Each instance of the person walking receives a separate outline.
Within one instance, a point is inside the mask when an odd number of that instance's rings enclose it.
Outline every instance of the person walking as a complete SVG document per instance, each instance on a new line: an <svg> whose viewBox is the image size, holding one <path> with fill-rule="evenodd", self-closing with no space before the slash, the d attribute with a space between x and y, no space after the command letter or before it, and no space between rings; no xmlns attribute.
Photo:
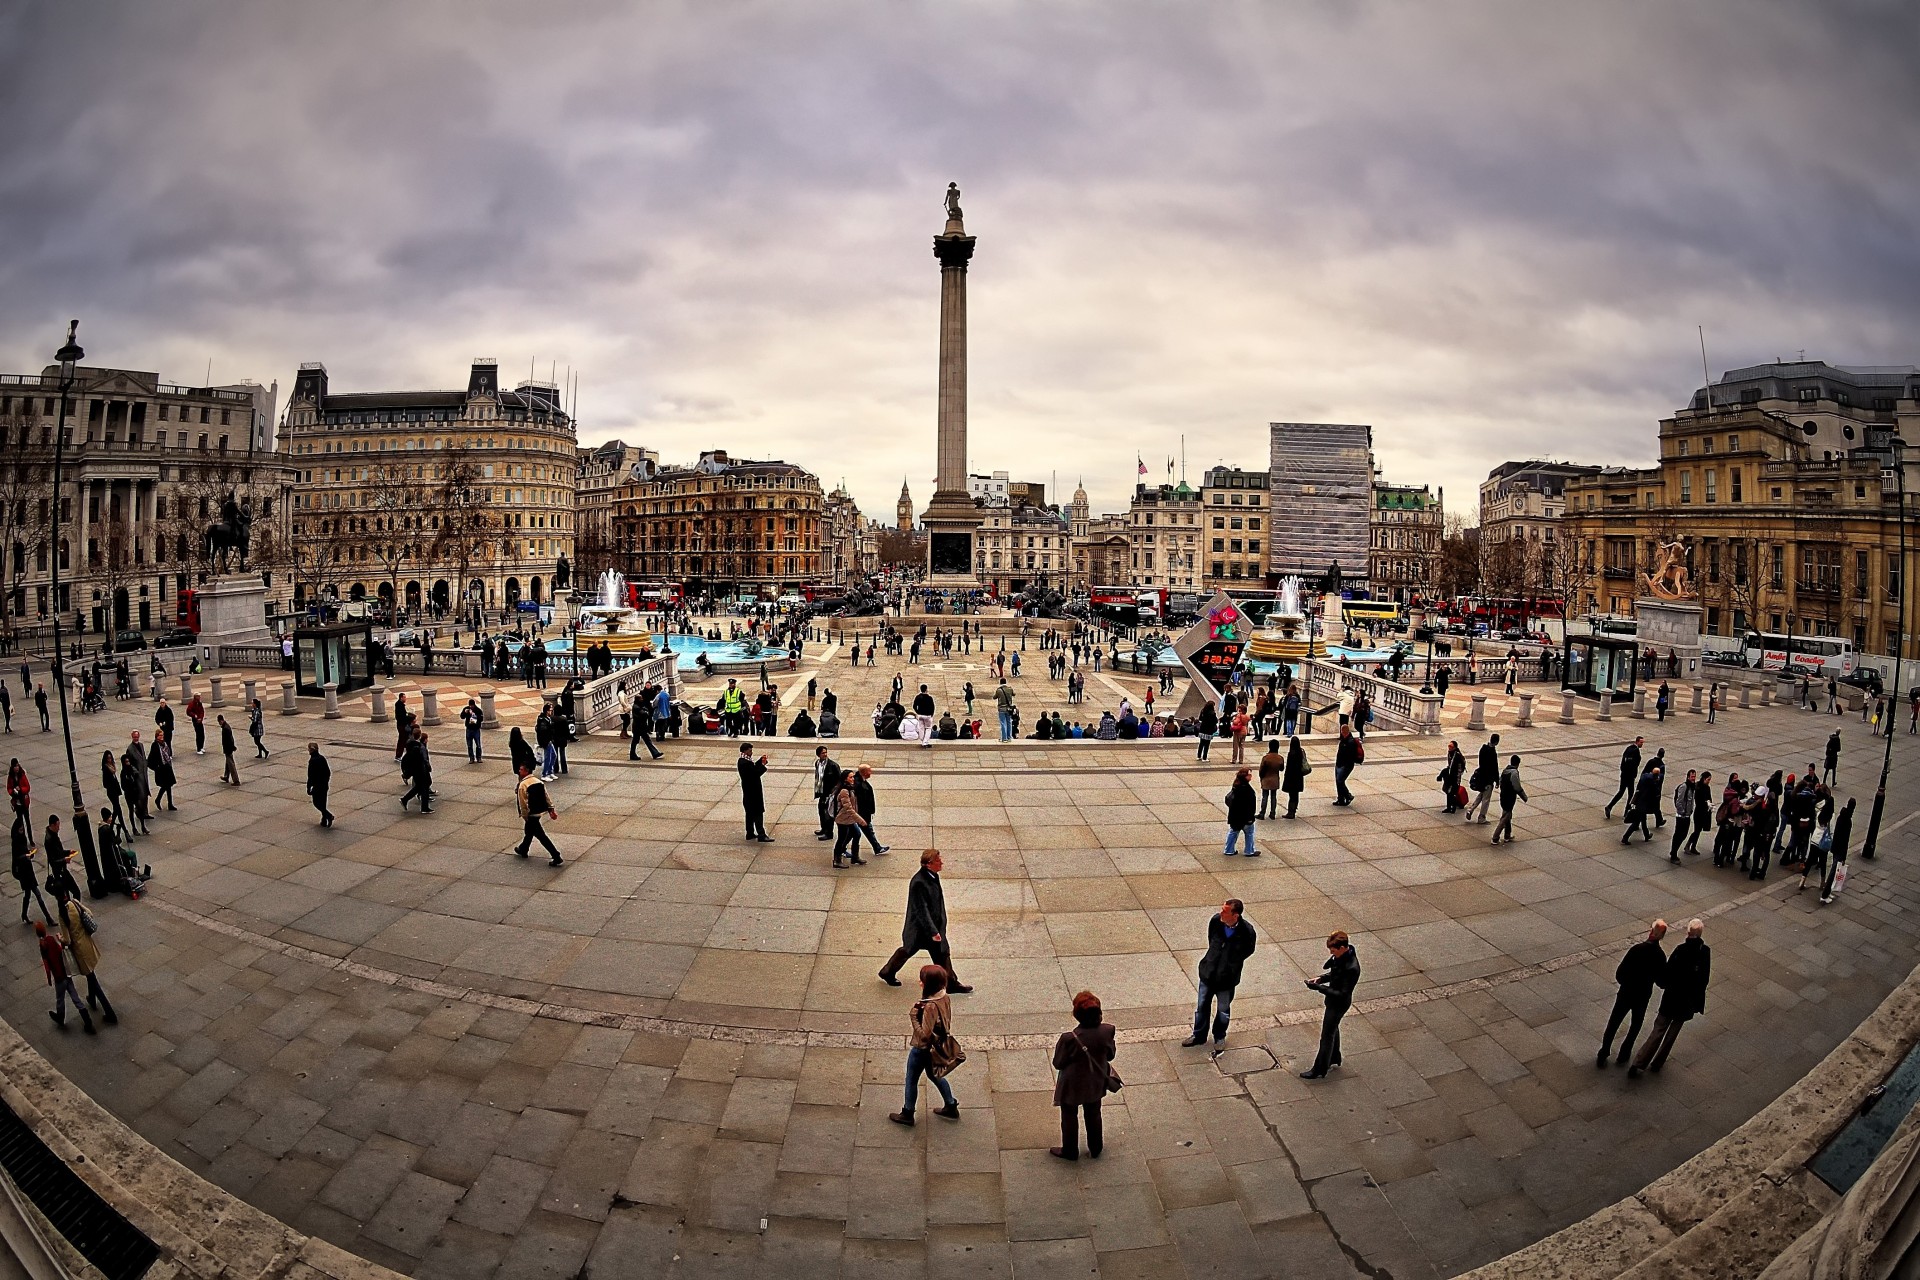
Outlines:
<svg viewBox="0 0 1920 1280"><path fill-rule="evenodd" d="M1663 680L1658 687L1656 694L1655 702L1657 721L1663 723L1666 718L1671 702L1671 689L1669 683Z"/></svg>
<svg viewBox="0 0 1920 1280"><path fill-rule="evenodd" d="M1824 767L1821 778L1829 787L1837 785L1837 765L1841 750L1841 734L1836 730L1828 739L1825 746Z"/></svg>
<svg viewBox="0 0 1920 1280"><path fill-rule="evenodd" d="M264 729L263 709L259 698L254 698L251 703L248 710L249 721L248 732L256 747L256 759L267 759L270 754L263 741Z"/></svg>
<svg viewBox="0 0 1920 1280"><path fill-rule="evenodd" d="M1443 814L1452 814L1462 809L1458 797L1466 769L1465 758L1456 741L1449 741L1446 761L1442 769L1436 776L1436 780L1442 787L1444 799Z"/></svg>
<svg viewBox="0 0 1920 1280"><path fill-rule="evenodd" d="M1278 799L1284 763L1278 739L1269 740L1267 753L1262 757L1259 764L1260 798L1259 818L1265 819L1278 817Z"/></svg>
<svg viewBox="0 0 1920 1280"><path fill-rule="evenodd" d="M10 804L15 814L30 821L30 798L31 786L29 777L17 757L11 759L7 775L6 784Z"/></svg>
<svg viewBox="0 0 1920 1280"><path fill-rule="evenodd" d="M432 787L431 760L428 749L428 735L423 732L416 732L407 746L403 757L402 777L412 784L402 798L403 812L407 809L409 801L417 797L420 801L422 814L431 813Z"/></svg>
<svg viewBox="0 0 1920 1280"><path fill-rule="evenodd" d="M877 806L876 796L871 783L872 767L863 763L850 775L859 814L862 821L858 831L864 834L875 855L884 855L890 852L890 846L881 844L878 840L872 822ZM856 834L854 847L857 852L859 838Z"/></svg>
<svg viewBox="0 0 1920 1280"><path fill-rule="evenodd" d="M833 837L832 807L838 791L843 772L836 762L829 757L827 746L821 745L815 748L814 777L813 791L819 820L818 839L825 840Z"/></svg>
<svg viewBox="0 0 1920 1280"><path fill-rule="evenodd" d="M530 767L522 764L518 769L519 780L516 787L516 808L523 821L523 839L513 851L521 858L528 858L531 845L537 840L550 853L550 865L557 868L563 864L561 854L542 826L542 816L557 819L558 815L552 804L544 782L534 776Z"/></svg>
<svg viewBox="0 0 1920 1280"><path fill-rule="evenodd" d="M1828 906L1845 879L1845 871L1856 800L1850 797L1845 805L1835 817L1832 824L1819 903Z"/></svg>
<svg viewBox="0 0 1920 1280"><path fill-rule="evenodd" d="M131 827L123 810L123 791L118 772L118 762L112 750L104 750L101 761L102 785L109 801L109 810L120 828L131 837L132 833Z"/></svg>
<svg viewBox="0 0 1920 1280"><path fill-rule="evenodd" d="M638 761L638 748L643 744L654 761L663 757L654 740L658 731L651 697L643 695L632 702L629 715L629 761Z"/></svg>
<svg viewBox="0 0 1920 1280"><path fill-rule="evenodd" d="M1242 901L1230 897L1208 923L1207 948L1198 966L1198 997L1191 1036L1183 1043L1183 1047L1197 1047L1206 1041L1210 1011L1214 1046L1212 1055L1218 1057L1227 1036L1234 993L1242 976L1245 962L1256 950L1257 933L1252 923L1244 919Z"/></svg>
<svg viewBox="0 0 1920 1280"><path fill-rule="evenodd" d="M33 697L42 727L42 732L50 732L51 728L48 699L44 683L36 685Z"/></svg>
<svg viewBox="0 0 1920 1280"><path fill-rule="evenodd" d="M931 748L933 742L936 705L927 685L922 683L912 705L912 710L919 724L922 748Z"/></svg>
<svg viewBox="0 0 1920 1280"><path fill-rule="evenodd" d="M945 1105L932 1113L951 1120L959 1120L959 1109L945 1072L934 1073L933 1046L950 1036L952 1024L951 1004L946 991L948 980L946 971L937 964L926 964L920 968L921 997L909 1010L910 1029L902 1110L887 1117L894 1123L912 1127L917 1106L920 1076L924 1073L932 1081Z"/></svg>
<svg viewBox="0 0 1920 1280"><path fill-rule="evenodd" d="M1335 767L1336 798L1333 804L1343 807L1351 806L1354 798L1346 783L1354 768L1364 761L1364 747L1353 734L1350 726L1342 726L1336 750Z"/></svg>
<svg viewBox="0 0 1920 1280"><path fill-rule="evenodd" d="M1328 959L1324 962L1322 975L1304 982L1308 988L1319 992L1326 998L1318 1053L1312 1068L1300 1074L1302 1079L1323 1079L1330 1069L1341 1065L1339 1025L1351 1005L1361 970L1356 951L1345 931L1337 930L1327 938Z"/></svg>
<svg viewBox="0 0 1920 1280"><path fill-rule="evenodd" d="M1251 783L1251 771L1242 766L1236 772L1229 791L1224 797L1229 827L1224 849L1225 856L1235 856L1235 839L1243 839L1246 856L1259 856L1255 843L1256 819L1258 801Z"/></svg>
<svg viewBox="0 0 1920 1280"><path fill-rule="evenodd" d="M527 742L523 730L516 726L509 731L509 763L512 774L517 780L520 766L524 764L530 770L537 768L537 758L532 745Z"/></svg>
<svg viewBox="0 0 1920 1280"><path fill-rule="evenodd" d="M76 995L74 1004L84 1012L97 1008L105 1025L118 1025L117 1015L97 976L99 958L97 945L89 917L76 897L63 898L59 907L61 940L66 948L70 974L86 978L87 988L84 1007Z"/></svg>
<svg viewBox="0 0 1920 1280"><path fill-rule="evenodd" d="M1097 1160L1104 1147L1101 1105L1107 1093L1120 1087L1111 1065L1116 1053L1116 1033L1113 1025L1104 1021L1100 1001L1089 991L1080 991L1071 1000L1076 1028L1061 1035L1056 1043L1051 1062L1057 1073L1053 1102L1061 1111L1061 1145L1048 1150L1052 1157L1077 1162L1080 1148L1080 1121L1084 1115L1087 1155Z"/></svg>
<svg viewBox="0 0 1920 1280"><path fill-rule="evenodd" d="M833 799L833 815L837 831L833 852L833 867L837 869L850 865L865 865L858 853L859 832L864 822L860 814L851 771L842 774L840 786Z"/></svg>
<svg viewBox="0 0 1920 1280"><path fill-rule="evenodd" d="M41 892L34 862L36 851L31 844L27 821L24 815L16 814L11 830L11 872L21 890L22 900L22 923L28 922L30 905L37 902L45 920L52 925L54 919Z"/></svg>
<svg viewBox="0 0 1920 1280"><path fill-rule="evenodd" d="M88 1035L96 1034L96 1029L86 1006L74 985L68 969L62 944L58 936L49 933L47 925L37 921L33 925L47 983L56 992L56 1008L47 1015L55 1024L64 1030L66 1025L65 1009L69 996L82 1020L84 1030Z"/></svg>
<svg viewBox="0 0 1920 1280"><path fill-rule="evenodd" d="M5 733L11 734L12 697L9 687L2 681L0 681L0 715L4 715Z"/></svg>
<svg viewBox="0 0 1920 1280"><path fill-rule="evenodd" d="M1210 700L1202 708L1197 719L1195 732L1197 740L1196 760L1208 760L1211 743L1218 730L1218 715Z"/></svg>
<svg viewBox="0 0 1920 1280"><path fill-rule="evenodd" d="M206 709L200 694L196 693L189 700L186 707L186 713L193 728L195 741L195 754L204 756L206 729L205 725Z"/></svg>
<svg viewBox="0 0 1920 1280"><path fill-rule="evenodd" d="M923 950L947 973L949 993L968 994L973 988L960 982L952 962L943 892L939 876L943 863L939 849L926 849L920 857L920 869L910 880L901 946L880 969L878 976L889 985L898 986L897 971L911 956Z"/></svg>
<svg viewBox="0 0 1920 1280"><path fill-rule="evenodd" d="M235 786L242 785L237 769L236 756L237 745L232 727L226 720L224 715L217 715L216 719L220 732L220 741L224 764L222 781Z"/></svg>
<svg viewBox="0 0 1920 1280"><path fill-rule="evenodd" d="M1711 771L1702 771L1696 780L1693 776L1693 770L1689 772L1693 793L1689 805L1692 827L1683 852L1697 857L1699 840L1712 824L1714 812L1713 777Z"/></svg>
<svg viewBox="0 0 1920 1280"><path fill-rule="evenodd" d="M1670 847L1670 862L1679 864L1681 848L1688 841L1690 832L1696 842L1699 834L1692 828L1696 816L1704 823L1707 814L1698 808L1699 782L1697 771L1689 770L1683 780L1675 786L1672 796L1674 808L1674 830Z"/></svg>
<svg viewBox="0 0 1920 1280"><path fill-rule="evenodd" d="M1663 775L1658 760L1649 761L1641 773L1634 792L1625 812L1626 827L1621 842L1625 846L1636 828L1641 832L1644 841L1651 842L1651 830L1648 825L1649 819L1655 816L1658 808L1663 782Z"/></svg>
<svg viewBox="0 0 1920 1280"><path fill-rule="evenodd" d="M766 833L764 825L764 800L763 779L768 766L768 759L763 753L756 761L753 756L751 743L740 744L736 765L740 780L746 839L761 842L774 842Z"/></svg>
<svg viewBox="0 0 1920 1280"><path fill-rule="evenodd" d="M1646 937L1629 948L1617 966L1615 977L1618 990L1595 1062L1597 1068L1606 1067L1615 1036L1623 1021L1628 1022L1626 1035L1620 1043L1616 1065L1625 1066L1631 1057L1634 1044L1642 1028L1645 1013L1653 990L1663 979L1667 958L1662 942L1669 926L1664 919L1655 919Z"/></svg>
<svg viewBox="0 0 1920 1280"><path fill-rule="evenodd" d="M1280 788L1288 795L1287 811L1283 816L1287 819L1295 819L1300 796L1304 789L1304 778L1313 770L1298 736L1290 736L1288 749Z"/></svg>
<svg viewBox="0 0 1920 1280"><path fill-rule="evenodd" d="M150 834L149 790L146 771L135 757L135 751L131 748L121 756L119 763L119 776L127 813L130 834Z"/></svg>
<svg viewBox="0 0 1920 1280"><path fill-rule="evenodd" d="M1500 739L1497 733L1479 748L1475 770L1467 785L1475 794L1475 799L1466 807L1464 820L1484 825L1489 821L1488 812L1501 775L1497 749Z"/></svg>
<svg viewBox="0 0 1920 1280"><path fill-rule="evenodd" d="M1512 754L1506 768L1499 776L1498 784L1501 812L1501 818L1492 836L1491 843L1496 845L1501 842L1503 833L1508 844L1513 842L1513 815L1517 803L1529 799L1519 777L1520 755Z"/></svg>
<svg viewBox="0 0 1920 1280"><path fill-rule="evenodd" d="M334 820L327 803L330 788L331 766L320 750L318 743L310 741L307 772L306 789L314 808L319 812L323 829L332 827Z"/></svg>
<svg viewBox="0 0 1920 1280"><path fill-rule="evenodd" d="M536 718L535 727L536 742L541 754L540 781L545 782L557 780L559 767L556 740L558 729L558 718L553 704L546 704Z"/></svg>
<svg viewBox="0 0 1920 1280"><path fill-rule="evenodd" d="M482 738L482 727L484 720L484 713L476 700L470 697L460 713L464 736L466 750L470 763L478 763L483 761Z"/></svg>
<svg viewBox="0 0 1920 1280"><path fill-rule="evenodd" d="M1711 948L1703 941L1704 921L1696 917L1689 922L1685 939L1667 959L1661 980L1664 992L1656 1018L1645 1042L1633 1059L1628 1074L1637 1078L1643 1070L1660 1071L1685 1023L1704 1012L1706 992L1710 980Z"/></svg>
<svg viewBox="0 0 1920 1280"><path fill-rule="evenodd" d="M1640 765L1644 738L1637 736L1623 752L1619 766L1619 788L1605 806L1606 816L1610 821L1615 804L1624 798L1631 802L1637 780L1640 775Z"/></svg>

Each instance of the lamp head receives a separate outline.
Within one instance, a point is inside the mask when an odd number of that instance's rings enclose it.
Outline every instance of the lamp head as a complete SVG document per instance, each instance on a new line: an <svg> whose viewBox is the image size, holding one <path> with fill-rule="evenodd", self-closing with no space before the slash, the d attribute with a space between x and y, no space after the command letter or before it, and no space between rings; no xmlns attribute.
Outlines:
<svg viewBox="0 0 1920 1280"><path fill-rule="evenodd" d="M77 362L84 357L84 351L78 344L76 338L78 319L70 321L69 331L65 345L54 354L61 367L61 376L63 384L72 382Z"/></svg>

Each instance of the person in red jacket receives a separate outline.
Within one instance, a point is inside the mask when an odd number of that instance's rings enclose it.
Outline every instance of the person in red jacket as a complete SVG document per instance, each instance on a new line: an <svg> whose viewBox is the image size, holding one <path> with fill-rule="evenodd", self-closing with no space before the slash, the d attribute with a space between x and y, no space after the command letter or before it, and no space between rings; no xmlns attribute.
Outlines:
<svg viewBox="0 0 1920 1280"><path fill-rule="evenodd" d="M49 985L54 987L56 994L56 1010L49 1012L49 1018L64 1030L66 1001L70 996L82 1020L85 1032L90 1035L97 1032L84 1001L80 997L68 970L62 943L58 937L50 935L44 922L35 921L34 926L45 974Z"/></svg>

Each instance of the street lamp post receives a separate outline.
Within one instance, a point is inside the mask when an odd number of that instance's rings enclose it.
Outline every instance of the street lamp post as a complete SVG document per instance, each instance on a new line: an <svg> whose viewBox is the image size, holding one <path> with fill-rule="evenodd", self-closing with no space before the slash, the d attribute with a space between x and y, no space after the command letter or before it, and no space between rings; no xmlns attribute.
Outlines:
<svg viewBox="0 0 1920 1280"><path fill-rule="evenodd" d="M1895 472L1899 531L1898 554L1900 596L1896 605L1895 635L1892 683L1883 717L1885 736L1882 767L1862 848L1863 859L1873 859L1877 853L1877 843L1883 816L1899 702L1900 680L1906 643L1904 626L1910 588L1908 580L1906 531L1908 523L1905 504L1903 450L1906 442L1897 435L1890 440Z"/></svg>
<svg viewBox="0 0 1920 1280"><path fill-rule="evenodd" d="M59 703L65 752L68 765L72 807L73 833L82 853L90 894L97 899L105 895L106 889L77 772L69 716L60 602L60 557L61 511L68 398L75 379L76 364L86 354L76 341L78 320L71 320L67 340L55 357L60 366L60 395L56 426L52 500L50 506L51 583L54 654L52 666L56 699Z"/></svg>

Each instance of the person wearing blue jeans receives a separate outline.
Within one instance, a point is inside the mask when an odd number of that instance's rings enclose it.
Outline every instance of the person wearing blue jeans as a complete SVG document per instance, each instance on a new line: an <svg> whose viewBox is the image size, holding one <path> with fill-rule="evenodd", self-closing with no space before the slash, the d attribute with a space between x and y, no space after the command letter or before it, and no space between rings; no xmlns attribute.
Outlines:
<svg viewBox="0 0 1920 1280"><path fill-rule="evenodd" d="M1242 917L1243 905L1239 899L1228 899L1209 923L1207 949L1199 965L1199 990L1192 1035L1183 1043L1185 1047L1197 1047L1206 1041L1209 1009L1212 1005L1212 1032L1215 1055L1219 1053L1227 1035L1233 998L1245 961L1256 950L1257 938L1253 925Z"/></svg>
<svg viewBox="0 0 1920 1280"><path fill-rule="evenodd" d="M1229 830L1224 849L1225 856L1234 856L1236 838L1244 836L1245 856L1260 856L1254 842L1258 800L1251 784L1251 770L1243 766L1236 771L1234 782L1226 797L1226 802Z"/></svg>
<svg viewBox="0 0 1920 1280"><path fill-rule="evenodd" d="M995 694L995 698L997 706L1001 741L1010 741L1013 736L1013 722L1014 692L1002 676Z"/></svg>
<svg viewBox="0 0 1920 1280"><path fill-rule="evenodd" d="M932 1044L950 1034L951 1010L947 989L948 982L946 970L936 963L921 967L922 998L910 1008L910 1045L906 1062L903 1107L901 1111L889 1115L890 1121L910 1127L914 1125L921 1073L929 1074L945 1105L934 1111L935 1115L954 1120L960 1118L957 1102L945 1077L932 1074Z"/></svg>
<svg viewBox="0 0 1920 1280"><path fill-rule="evenodd" d="M481 762L483 758L481 740L481 727L484 716L476 700L470 699L461 712L461 719L465 729L465 743L470 762Z"/></svg>

